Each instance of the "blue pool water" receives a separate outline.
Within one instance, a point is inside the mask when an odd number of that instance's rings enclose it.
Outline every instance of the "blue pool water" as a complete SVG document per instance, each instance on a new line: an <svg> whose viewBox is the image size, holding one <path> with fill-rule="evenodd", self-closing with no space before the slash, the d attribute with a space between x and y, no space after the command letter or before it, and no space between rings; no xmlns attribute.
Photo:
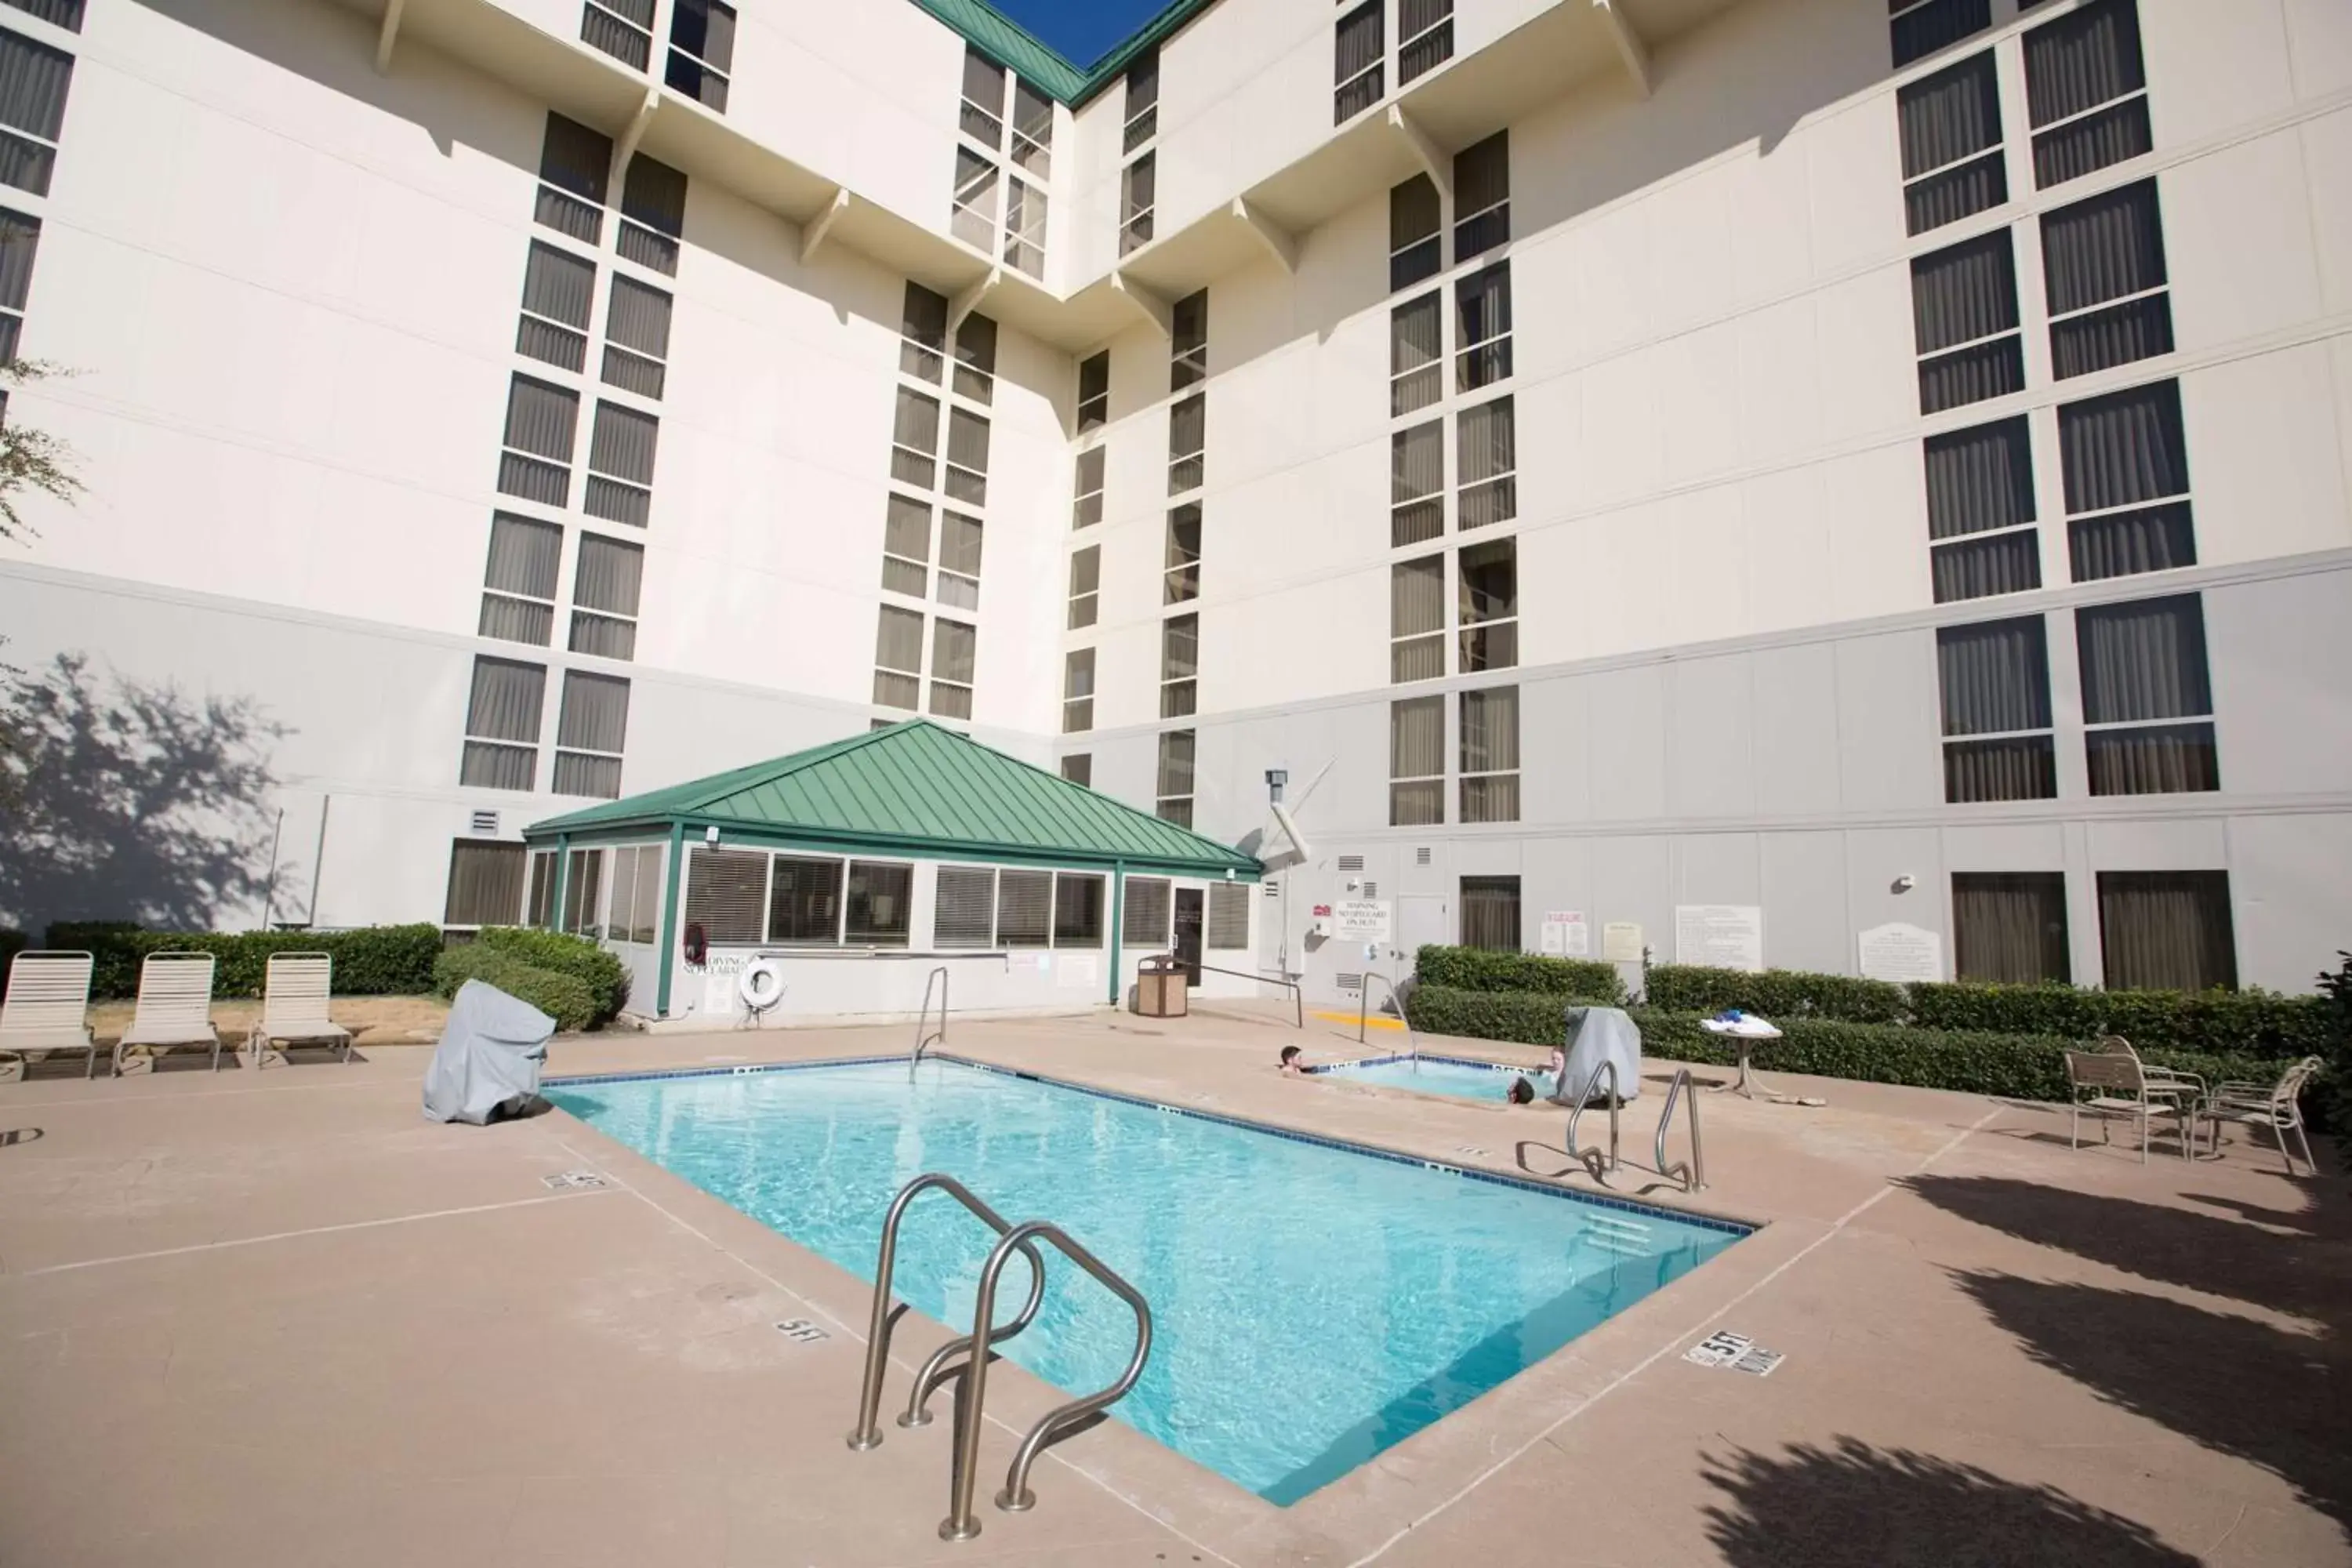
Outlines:
<svg viewBox="0 0 2352 1568"><path fill-rule="evenodd" d="M1503 1104L1513 1080L1524 1075L1540 1098L1552 1092L1552 1074L1518 1068L1502 1068L1454 1058L1422 1057L1417 1064L1405 1057L1370 1059L1314 1069L1315 1076L1387 1088L1394 1088Z"/></svg>
<svg viewBox="0 0 2352 1568"><path fill-rule="evenodd" d="M1156 1344L1144 1377L1113 1415L1277 1504L1293 1502L1506 1380L1734 1243L1740 1226L1685 1222L1651 1208L1590 1202L959 1064L929 1062L911 1085L904 1063L557 1084L550 1098L603 1131L817 1253L871 1280L884 1212L898 1187L927 1170L954 1173L1010 1219L1051 1218L1144 1291L1155 1312ZM1003 1345L1008 1358L1076 1394L1113 1381L1132 1347L1132 1314L1094 1281L1049 1253L1047 1304L1034 1326ZM990 1234L943 1194L919 1198L902 1227L896 1290L922 1313L968 1327ZM1013 1316L1027 1289L1025 1267L1015 1259L999 1293L999 1321ZM855 1389L843 1386L841 1420L854 1415ZM933 1347L909 1334L901 1348L919 1356ZM904 1400L905 1374L895 1375L888 1398Z"/></svg>

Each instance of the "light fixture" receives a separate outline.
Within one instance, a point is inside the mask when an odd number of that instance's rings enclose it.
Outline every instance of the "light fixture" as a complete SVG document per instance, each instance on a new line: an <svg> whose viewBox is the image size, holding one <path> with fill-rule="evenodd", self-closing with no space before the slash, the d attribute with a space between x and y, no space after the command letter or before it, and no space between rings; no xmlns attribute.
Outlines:
<svg viewBox="0 0 2352 1568"><path fill-rule="evenodd" d="M718 826L714 825L706 826L705 834L705 842L709 845L718 845L720 840L720 831Z"/></svg>
<svg viewBox="0 0 2352 1568"><path fill-rule="evenodd" d="M1284 790L1287 781L1287 771L1283 769L1267 769L1265 773L1265 778L1269 790L1270 798L1273 803L1278 804L1282 801Z"/></svg>
<svg viewBox="0 0 2352 1568"><path fill-rule="evenodd" d="M1892 890L1898 894L1910 891L1916 885L1915 876L1906 873L1895 878L1892 885Z"/></svg>

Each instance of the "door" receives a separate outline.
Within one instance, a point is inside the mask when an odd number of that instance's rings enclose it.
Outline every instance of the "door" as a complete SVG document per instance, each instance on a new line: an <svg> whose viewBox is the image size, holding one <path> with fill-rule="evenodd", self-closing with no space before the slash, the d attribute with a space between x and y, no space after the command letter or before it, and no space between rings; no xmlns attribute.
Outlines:
<svg viewBox="0 0 2352 1568"><path fill-rule="evenodd" d="M1173 950L1176 958L1186 965L1189 984L1195 988L1201 984L1205 894L1204 889L1178 888L1174 892Z"/></svg>
<svg viewBox="0 0 2352 1568"><path fill-rule="evenodd" d="M1451 944L1455 939L1449 917L1448 900L1442 896L1407 894L1398 900L1396 937L1388 955L1393 965L1393 978L1401 981L1412 970L1420 946Z"/></svg>

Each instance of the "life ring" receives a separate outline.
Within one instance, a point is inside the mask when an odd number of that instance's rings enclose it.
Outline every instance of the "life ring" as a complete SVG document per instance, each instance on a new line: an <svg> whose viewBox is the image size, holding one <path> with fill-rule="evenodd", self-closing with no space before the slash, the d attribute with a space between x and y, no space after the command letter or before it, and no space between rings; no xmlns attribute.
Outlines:
<svg viewBox="0 0 2352 1568"><path fill-rule="evenodd" d="M781 963L772 959L758 959L746 965L739 981L739 993L746 1007L754 1015L762 1014L781 1002L784 990L784 977Z"/></svg>

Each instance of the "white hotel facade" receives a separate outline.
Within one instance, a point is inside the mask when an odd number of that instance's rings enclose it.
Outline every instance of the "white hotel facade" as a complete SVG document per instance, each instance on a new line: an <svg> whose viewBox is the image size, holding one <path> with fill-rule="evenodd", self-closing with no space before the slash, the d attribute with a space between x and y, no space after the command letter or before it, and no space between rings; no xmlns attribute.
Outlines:
<svg viewBox="0 0 2352 1568"><path fill-rule="evenodd" d="M1853 973L1864 931L1918 927L1945 975L2305 988L2352 927L2352 4L2300 0L1180 0L1088 77L969 0L6 0L0 4L0 307L17 353L76 372L16 392L7 414L70 442L88 495L0 553L0 634L20 668L78 652L129 679L253 703L280 730L268 759L286 870L270 913L321 926L518 919L527 823L920 714L1226 842L1260 843L1273 768L1312 852L1258 900L1257 958L1306 973L1310 998L1350 996L1365 949L1309 935L1316 905L1370 897L1394 910L1390 954L1427 940L1565 948L1623 922L1671 960L1681 910L1759 910L1763 963Z"/></svg>

